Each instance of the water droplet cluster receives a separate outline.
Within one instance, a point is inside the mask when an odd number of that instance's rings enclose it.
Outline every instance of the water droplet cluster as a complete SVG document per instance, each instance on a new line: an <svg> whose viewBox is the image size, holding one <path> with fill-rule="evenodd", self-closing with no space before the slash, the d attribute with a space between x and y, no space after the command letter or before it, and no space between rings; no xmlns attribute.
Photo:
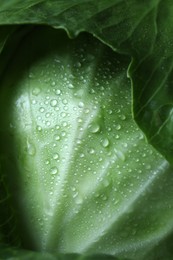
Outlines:
<svg viewBox="0 0 173 260"><path fill-rule="evenodd" d="M33 223L39 223L44 231L43 240L48 236L48 232L55 228L60 231L56 233L66 241L59 239L60 246L71 251L69 238L73 235L74 241L74 251L78 251L78 241L83 241L83 245L89 243L91 237L95 243L102 237L109 225L115 223L117 214L122 214L124 205L130 200L148 178L153 175L151 171L155 161L148 163L150 157L153 152L145 142L144 138L131 117L131 102L130 83L126 76L126 71L129 60L121 60L120 56L105 48L97 41L89 38L86 42L85 36L80 36L77 45L69 43L65 47L70 53L64 57L57 49L35 64L31 64L27 77L21 81L15 95L13 107L14 117L9 123L9 127L13 134L19 156L19 167L29 180L25 186L31 196L25 198L30 208L33 203L37 209L35 214ZM31 182L38 190L38 197L33 193L30 188ZM65 222L65 226L61 230L58 226ZM36 204L42 202L38 209ZM38 218L39 212L43 213Z"/></svg>

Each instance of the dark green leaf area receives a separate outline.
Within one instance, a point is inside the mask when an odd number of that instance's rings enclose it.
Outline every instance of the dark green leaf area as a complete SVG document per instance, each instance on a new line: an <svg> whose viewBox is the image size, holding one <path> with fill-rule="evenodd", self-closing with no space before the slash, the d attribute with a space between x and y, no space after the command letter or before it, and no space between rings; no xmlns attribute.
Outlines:
<svg viewBox="0 0 173 260"><path fill-rule="evenodd" d="M171 1L162 2L158 6L156 23L157 31L155 40L152 45L152 52L149 52L148 56L138 60L133 63L131 69L131 74L133 87L134 105L134 116L137 122L146 135L149 141L160 153L164 155L169 162L173 164L173 86L172 88L173 80L173 51L172 37L173 33L172 20L173 6Z"/></svg>
<svg viewBox="0 0 173 260"><path fill-rule="evenodd" d="M73 254L53 254L42 252L38 252L21 249L13 247L8 247L2 244L0 247L0 259L7 260L11 259L18 260L18 259L23 260L68 260L129 260L124 258L119 258L108 255L99 255L95 254L93 255Z"/></svg>

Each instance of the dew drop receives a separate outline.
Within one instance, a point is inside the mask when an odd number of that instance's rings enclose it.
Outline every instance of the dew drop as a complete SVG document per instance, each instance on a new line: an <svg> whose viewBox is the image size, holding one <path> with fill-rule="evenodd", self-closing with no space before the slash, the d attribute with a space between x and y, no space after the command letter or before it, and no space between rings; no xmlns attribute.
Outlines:
<svg viewBox="0 0 173 260"><path fill-rule="evenodd" d="M52 99L50 102L50 104L53 108L54 107L57 105L57 100L56 99Z"/></svg>
<svg viewBox="0 0 173 260"><path fill-rule="evenodd" d="M49 118L50 117L50 113L48 111L45 115L46 118Z"/></svg>
<svg viewBox="0 0 173 260"><path fill-rule="evenodd" d="M62 94L61 93L61 90L57 89L55 93L58 95Z"/></svg>
<svg viewBox="0 0 173 260"><path fill-rule="evenodd" d="M125 120L126 118L126 116L125 115L121 115L120 118L121 120Z"/></svg>
<svg viewBox="0 0 173 260"><path fill-rule="evenodd" d="M86 115L87 114L91 111L87 108L86 110L85 110Z"/></svg>
<svg viewBox="0 0 173 260"><path fill-rule="evenodd" d="M42 129L42 127L40 126L38 126L36 127L37 131L41 131Z"/></svg>
<svg viewBox="0 0 173 260"><path fill-rule="evenodd" d="M34 156L36 152L36 148L35 148L34 144L33 144L29 141L27 139L27 151L29 155Z"/></svg>
<svg viewBox="0 0 173 260"><path fill-rule="evenodd" d="M89 151L90 154L94 154L95 152L95 151L92 147Z"/></svg>
<svg viewBox="0 0 173 260"><path fill-rule="evenodd" d="M63 122L62 126L63 124L63 127L66 127L67 126L67 122Z"/></svg>
<svg viewBox="0 0 173 260"><path fill-rule="evenodd" d="M32 100L32 104L34 105L38 102L36 100Z"/></svg>
<svg viewBox="0 0 173 260"><path fill-rule="evenodd" d="M59 115L61 115L61 117L65 118L67 115L67 113L63 112Z"/></svg>
<svg viewBox="0 0 173 260"><path fill-rule="evenodd" d="M34 73L30 72L32 73L29 73L29 78L34 78L35 77Z"/></svg>
<svg viewBox="0 0 173 260"><path fill-rule="evenodd" d="M109 146L110 143L108 138L106 138L102 140L102 144L104 148L105 146L105 148Z"/></svg>
<svg viewBox="0 0 173 260"><path fill-rule="evenodd" d="M64 130L61 134L63 137L66 136L66 132Z"/></svg>
<svg viewBox="0 0 173 260"><path fill-rule="evenodd" d="M44 107L40 107L39 111L42 113L45 111Z"/></svg>
<svg viewBox="0 0 173 260"><path fill-rule="evenodd" d="M46 165L49 165L50 163L49 159L48 161L47 159L45 162Z"/></svg>
<svg viewBox="0 0 173 260"><path fill-rule="evenodd" d="M40 93L40 89L36 87L36 88L33 89L32 93L35 97L36 96Z"/></svg>
<svg viewBox="0 0 173 260"><path fill-rule="evenodd" d="M103 185L105 186L103 187L108 187L110 184L109 180L104 180Z"/></svg>
<svg viewBox="0 0 173 260"><path fill-rule="evenodd" d="M46 126L50 126L51 125L50 121L46 121Z"/></svg>
<svg viewBox="0 0 173 260"><path fill-rule="evenodd" d="M63 99L62 103L65 105L69 104L67 103L69 102L65 99Z"/></svg>
<svg viewBox="0 0 173 260"><path fill-rule="evenodd" d="M53 159L57 160L59 157L59 156L56 152L53 156Z"/></svg>
<svg viewBox="0 0 173 260"><path fill-rule="evenodd" d="M78 123L82 123L83 122L82 118L78 118L77 122L78 120Z"/></svg>
<svg viewBox="0 0 173 260"><path fill-rule="evenodd" d="M93 133L98 133L100 131L100 127L99 124L95 123L91 124L90 123L89 127L88 127L90 132Z"/></svg>
<svg viewBox="0 0 173 260"><path fill-rule="evenodd" d="M56 82L54 80L51 85L54 86L56 85Z"/></svg>
<svg viewBox="0 0 173 260"><path fill-rule="evenodd" d="M74 65L78 68L80 68L81 67L81 63L79 62L78 62Z"/></svg>
<svg viewBox="0 0 173 260"><path fill-rule="evenodd" d="M75 88L74 87L74 85L70 83L69 85L68 83L68 88L71 89Z"/></svg>
<svg viewBox="0 0 173 260"><path fill-rule="evenodd" d="M84 103L83 102L79 102L78 106L80 107L78 108L83 108L84 107Z"/></svg>
<svg viewBox="0 0 173 260"><path fill-rule="evenodd" d="M119 123L116 127L116 130L120 130L121 129L121 125Z"/></svg>
<svg viewBox="0 0 173 260"><path fill-rule="evenodd" d="M117 157L123 161L125 161L125 155L122 151L115 149L114 150L115 152Z"/></svg>
<svg viewBox="0 0 173 260"><path fill-rule="evenodd" d="M59 135L55 135L54 138L57 142L58 141L60 140L60 136Z"/></svg>
<svg viewBox="0 0 173 260"><path fill-rule="evenodd" d="M54 127L58 130L61 128L59 127L61 126L57 125Z"/></svg>
<svg viewBox="0 0 173 260"><path fill-rule="evenodd" d="M107 196L104 195L102 198L104 202L105 201L108 199Z"/></svg>
<svg viewBox="0 0 173 260"><path fill-rule="evenodd" d="M56 167L52 167L51 170L51 174L55 175L56 173L57 175L58 169Z"/></svg>
<svg viewBox="0 0 173 260"><path fill-rule="evenodd" d="M75 202L78 206L79 205L83 203L83 200L81 196L79 195L78 194L75 198Z"/></svg>
<svg viewBox="0 0 173 260"><path fill-rule="evenodd" d="M141 132L139 136L139 140L145 139L144 138L144 134L142 133Z"/></svg>

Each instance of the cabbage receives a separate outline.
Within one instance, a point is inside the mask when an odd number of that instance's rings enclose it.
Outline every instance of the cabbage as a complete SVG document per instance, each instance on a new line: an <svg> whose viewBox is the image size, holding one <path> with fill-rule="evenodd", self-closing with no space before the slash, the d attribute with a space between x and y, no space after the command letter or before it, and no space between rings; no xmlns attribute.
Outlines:
<svg viewBox="0 0 173 260"><path fill-rule="evenodd" d="M0 7L0 174L0 259L9 259L137 259L173 259L172 247L173 213L172 209L173 189L172 146L173 142L172 107L173 102L172 87L172 29L171 25L173 4L169 1L148 0L143 3L134 0L126 1L52 1L29 0L24 2L20 0L7 1L3 0Z"/></svg>

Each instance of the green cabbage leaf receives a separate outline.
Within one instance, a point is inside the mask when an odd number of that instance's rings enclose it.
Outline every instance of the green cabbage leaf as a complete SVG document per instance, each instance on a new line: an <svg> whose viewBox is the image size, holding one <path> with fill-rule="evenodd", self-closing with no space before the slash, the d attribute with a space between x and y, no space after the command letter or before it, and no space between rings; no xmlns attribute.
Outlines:
<svg viewBox="0 0 173 260"><path fill-rule="evenodd" d="M172 157L173 153L172 116L173 95L172 90L172 29L173 5L171 1L114 1L22 1L1 1L0 12L0 175L0 258L5 259L13 258L28 259L99 259L166 259L170 260L173 255L171 242L173 234L173 190Z"/></svg>

